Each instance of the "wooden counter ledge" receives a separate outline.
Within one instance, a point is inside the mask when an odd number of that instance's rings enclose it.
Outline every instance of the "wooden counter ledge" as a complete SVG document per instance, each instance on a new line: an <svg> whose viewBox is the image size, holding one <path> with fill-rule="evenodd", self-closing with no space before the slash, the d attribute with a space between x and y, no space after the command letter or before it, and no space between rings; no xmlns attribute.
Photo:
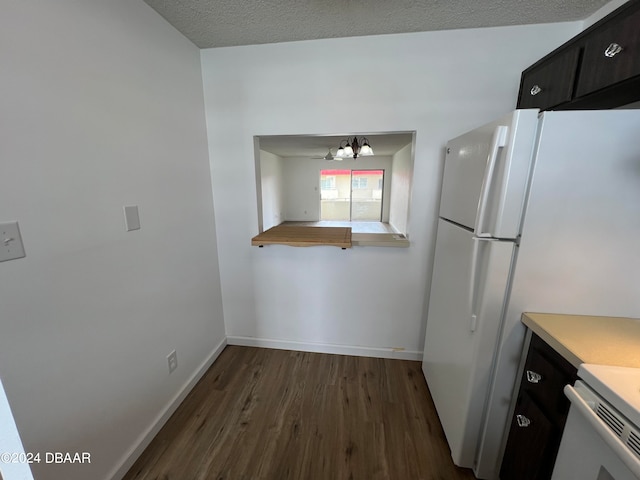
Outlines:
<svg viewBox="0 0 640 480"><path fill-rule="evenodd" d="M336 246L344 249L352 247L352 233L350 227L315 227L278 225L252 238L251 245L254 246L274 245L274 244L300 247L317 246Z"/></svg>

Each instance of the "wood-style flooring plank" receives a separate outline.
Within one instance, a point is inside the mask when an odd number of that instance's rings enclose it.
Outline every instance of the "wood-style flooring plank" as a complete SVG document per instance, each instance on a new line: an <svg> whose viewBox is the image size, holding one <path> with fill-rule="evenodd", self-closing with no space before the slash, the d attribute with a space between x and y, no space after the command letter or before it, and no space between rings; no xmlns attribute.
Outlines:
<svg viewBox="0 0 640 480"><path fill-rule="evenodd" d="M196 386L126 475L123 480L385 480L474 480L472 472L454 466L438 419L418 362L242 347L228 346Z"/></svg>

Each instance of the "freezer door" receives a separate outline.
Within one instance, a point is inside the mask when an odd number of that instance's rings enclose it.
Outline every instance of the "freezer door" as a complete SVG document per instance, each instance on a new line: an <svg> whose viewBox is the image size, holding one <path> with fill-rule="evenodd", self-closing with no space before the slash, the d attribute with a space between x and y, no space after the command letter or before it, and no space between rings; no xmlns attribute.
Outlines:
<svg viewBox="0 0 640 480"><path fill-rule="evenodd" d="M440 219L437 238L436 253L429 305L423 363L423 371L432 396L456 465L467 467L473 466L481 428L496 344L501 323L503 305L515 246L513 242L479 239L471 232Z"/></svg>
<svg viewBox="0 0 640 480"><path fill-rule="evenodd" d="M538 110L518 110L496 121L460 136L448 142L447 147L441 197L440 216L471 229L479 236L502 238L516 238L519 232L522 210L531 161L531 157L537 125Z"/></svg>

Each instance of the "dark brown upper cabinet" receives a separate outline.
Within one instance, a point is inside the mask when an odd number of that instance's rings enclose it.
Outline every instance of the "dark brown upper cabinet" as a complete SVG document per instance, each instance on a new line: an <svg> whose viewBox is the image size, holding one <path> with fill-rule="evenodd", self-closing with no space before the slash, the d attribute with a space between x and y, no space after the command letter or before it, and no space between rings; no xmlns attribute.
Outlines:
<svg viewBox="0 0 640 480"><path fill-rule="evenodd" d="M603 88L616 84L640 75L640 8L636 11L607 23L601 30L596 31L586 39L581 67L576 92L576 96L584 96Z"/></svg>
<svg viewBox="0 0 640 480"><path fill-rule="evenodd" d="M522 78L519 108L539 108L543 111L572 100L574 85L580 51L576 47L562 52L550 58L531 69Z"/></svg>
<svg viewBox="0 0 640 480"><path fill-rule="evenodd" d="M604 18L558 48L525 70L522 74L517 108L538 108L542 110L593 109L613 108L640 100L640 0L631 0Z"/></svg>

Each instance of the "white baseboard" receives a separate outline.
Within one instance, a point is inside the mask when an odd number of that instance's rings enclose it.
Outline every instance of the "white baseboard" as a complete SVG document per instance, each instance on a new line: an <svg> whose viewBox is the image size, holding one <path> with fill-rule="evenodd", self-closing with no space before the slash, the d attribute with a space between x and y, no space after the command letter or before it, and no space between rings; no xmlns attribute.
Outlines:
<svg viewBox="0 0 640 480"><path fill-rule="evenodd" d="M239 336L227 336L227 341L229 345L251 346L269 348L310 352L371 357L421 361L423 356L422 351L409 351L402 349L394 348L372 347L355 346L331 344L302 342L286 340L279 340Z"/></svg>
<svg viewBox="0 0 640 480"><path fill-rule="evenodd" d="M184 385L176 394L167 405L154 420L147 430L140 435L134 445L128 451L118 466L114 468L107 478L114 480L121 480L171 416L193 388L219 356L227 344L227 339L224 338Z"/></svg>

